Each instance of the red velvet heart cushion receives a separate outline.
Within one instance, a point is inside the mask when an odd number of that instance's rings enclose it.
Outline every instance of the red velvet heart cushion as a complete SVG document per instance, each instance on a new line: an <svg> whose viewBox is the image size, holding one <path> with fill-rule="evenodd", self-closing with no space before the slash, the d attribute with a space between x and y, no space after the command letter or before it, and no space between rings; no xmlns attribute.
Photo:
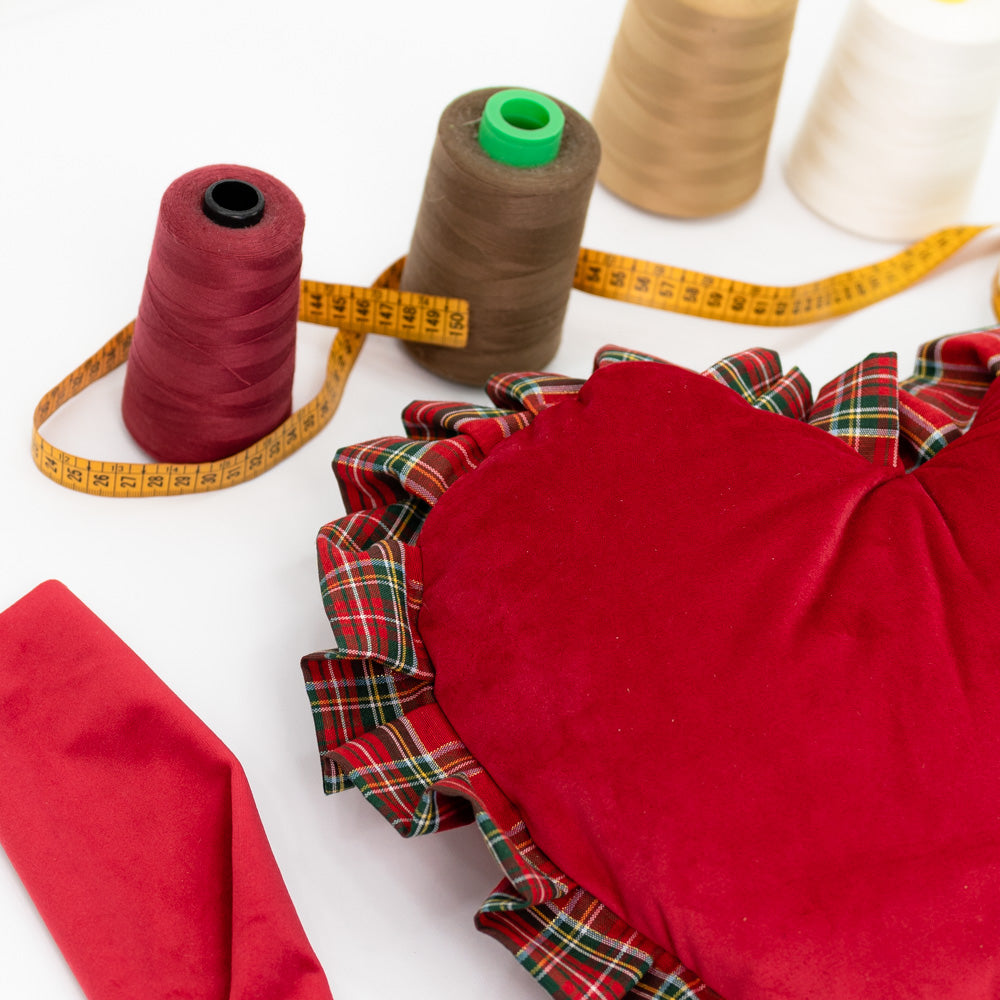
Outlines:
<svg viewBox="0 0 1000 1000"><path fill-rule="evenodd" d="M982 332L929 347L951 363L947 390L932 377L896 386L894 365L878 357L810 402L802 378L773 369L718 380L650 360L602 365L586 384L503 389L521 404L521 413L434 412L438 441L381 442L378 462L349 450L338 460L346 498L360 513L320 536L324 591L339 646L324 659L306 658L328 774L359 785L389 815L441 809L445 793L469 799L509 878L498 894L551 905L517 884L533 870L602 910L621 920L610 937L643 948L650 962L632 980L565 970L580 957L547 917L536 934L495 921L497 895L480 922L533 958L535 975L552 991L572 996L706 996L713 990L729 1000L768 998L995 998L1000 992L1000 640L994 617L1000 609L1000 389L986 387L998 364L1000 336ZM361 655L371 676L403 676L378 725L333 726L330 663ZM983 402L970 430L960 437L942 416L967 389ZM578 939L600 936L578 908L560 915ZM436 758L442 772L419 781L398 764ZM416 807L385 802L416 786ZM450 737L461 747L460 767L443 753ZM376 580L377 598L358 601L359 587ZM391 562L403 583L389 602ZM409 741L409 755L384 751L394 741ZM407 413L413 431L426 419L418 409ZM520 868L506 857L521 844Z"/></svg>

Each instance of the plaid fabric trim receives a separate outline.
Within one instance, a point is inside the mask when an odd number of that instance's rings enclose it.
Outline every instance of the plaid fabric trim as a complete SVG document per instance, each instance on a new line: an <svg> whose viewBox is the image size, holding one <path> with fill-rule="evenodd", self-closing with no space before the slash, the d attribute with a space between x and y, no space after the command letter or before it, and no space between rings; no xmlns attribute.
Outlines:
<svg viewBox="0 0 1000 1000"><path fill-rule="evenodd" d="M796 366L782 375L779 356L775 352L764 350L750 350L726 358L702 373L736 391L739 395L756 408L797 419L804 419L812 404L810 382ZM607 347L598 352L595 362L595 370L617 363L638 361L643 362L668 363L654 356L617 347Z"/></svg>
<svg viewBox="0 0 1000 1000"><path fill-rule="evenodd" d="M671 959L662 967L657 960L665 954L584 890L568 881L537 849L519 815L464 746L434 702L430 682L379 674L380 666L369 662L338 660L327 654L314 654L302 660L324 767L325 789L331 793L354 785L404 837L422 835L475 821L506 877L478 911L477 926L503 942L542 986L559 996L625 998L709 998L699 980Z"/></svg>
<svg viewBox="0 0 1000 1000"><path fill-rule="evenodd" d="M376 510L362 510L324 525L318 535L318 545L322 548L327 547L350 552L362 552L379 542L392 539L409 544L416 539L423 525L428 508L421 500L409 498Z"/></svg>
<svg viewBox="0 0 1000 1000"><path fill-rule="evenodd" d="M704 983L698 976L681 964L675 961L671 965L671 957L664 952L659 960L664 964L655 964L633 990L629 1000L691 1000L695 998L702 1000L721 1000L718 994Z"/></svg>
<svg viewBox="0 0 1000 1000"><path fill-rule="evenodd" d="M752 403L755 408L803 421L813 405L810 383L806 377L797 367L793 367L766 390L756 396Z"/></svg>
<svg viewBox="0 0 1000 1000"><path fill-rule="evenodd" d="M571 883L538 849L532 840L524 822L493 782L487 789L482 782L476 790L476 799L480 807L476 814L476 822L493 856L504 873L511 888L516 892L519 906L541 904L565 895L570 889ZM494 800L493 808L484 808L489 797ZM502 801L498 809L496 804L497 798ZM489 899L484 907L488 909L490 905Z"/></svg>
<svg viewBox="0 0 1000 1000"><path fill-rule="evenodd" d="M768 350L756 349L729 356L702 373L731 388L753 407L776 414L800 420L805 419L812 405L811 385L804 374L796 367L783 374L778 353Z"/></svg>
<svg viewBox="0 0 1000 1000"><path fill-rule="evenodd" d="M447 438L460 433L474 441L483 455L488 454L499 442L526 427L532 421L532 415L527 412L485 407L470 407L457 404L418 402L405 409L403 416L404 424L410 433Z"/></svg>
<svg viewBox="0 0 1000 1000"><path fill-rule="evenodd" d="M466 800L449 794L439 794L436 785L451 775L464 774L467 780L483 771L450 728L437 706L433 703L422 706L391 722L361 734L331 753L349 780L404 837L418 836L468 824L473 818L472 808Z"/></svg>
<svg viewBox="0 0 1000 1000"><path fill-rule="evenodd" d="M341 449L335 458L334 467L347 510L355 510L364 507L375 508L409 496L433 504L459 476L475 468L482 459L483 453L474 439L466 435L428 441L403 438L383 438L361 445Z"/></svg>
<svg viewBox="0 0 1000 1000"><path fill-rule="evenodd" d="M558 901L534 906L525 905L505 880L497 888L476 917L477 928L505 945L519 962L552 996L608 1000L667 1000L720 1000L700 979L646 939L580 887Z"/></svg>
<svg viewBox="0 0 1000 1000"><path fill-rule="evenodd" d="M769 350L758 349L745 351L725 358L705 370L702 374L729 387L748 402L752 404L760 394L768 390L781 376L781 363L777 353Z"/></svg>
<svg viewBox="0 0 1000 1000"><path fill-rule="evenodd" d="M321 536L318 545L322 596L334 637L336 655L351 659L371 659L407 674L427 677L431 675L422 640L412 625L422 599L422 577L419 567L419 549L390 539L378 542L365 551L344 553Z"/></svg>
<svg viewBox="0 0 1000 1000"><path fill-rule="evenodd" d="M877 465L896 466L898 462L899 417L896 357L894 353L871 354L858 364L822 388L808 417L810 423L842 439L862 456Z"/></svg>
<svg viewBox="0 0 1000 1000"><path fill-rule="evenodd" d="M900 385L901 454L907 467L914 467L929 459L966 430L974 419L982 399L1000 369L1000 327L988 327L965 334L937 339L921 347L913 375L903 380Z"/></svg>
<svg viewBox="0 0 1000 1000"><path fill-rule="evenodd" d="M595 371L610 364L626 362L648 362L666 364L665 360L655 356L615 346L608 346L601 349L596 355L594 366Z"/></svg>
<svg viewBox="0 0 1000 1000"><path fill-rule="evenodd" d="M388 438L340 451L335 465L350 514L322 529L318 541L322 591L338 648L302 660L328 792L355 786L406 837L475 821L506 878L479 910L479 928L502 941L545 988L561 997L625 1000L720 1000L705 984L556 869L538 849L515 808L465 748L433 700L432 667L414 626L422 594L418 540L430 504L504 438L527 425L540 410L577 395L582 381L533 373L494 378L488 390L497 408L415 402L406 412L406 428L422 440ZM810 422L840 437L872 461L895 464L900 420L913 452L921 461L966 428L1000 364L1000 329L927 344L916 373L898 390L893 355L873 355L824 388L813 405L809 384L796 368L782 375L776 353L751 350L724 360L705 372L758 408ZM607 347L595 365L660 359Z"/></svg>
<svg viewBox="0 0 1000 1000"><path fill-rule="evenodd" d="M340 482L363 489L368 486L385 485L393 498L406 496L407 492L406 480L412 469L433 445L429 442L397 437L385 437L366 444L342 449L337 454L334 461L334 470ZM381 502L382 498L376 491L375 498Z"/></svg>
<svg viewBox="0 0 1000 1000"><path fill-rule="evenodd" d="M384 673L384 668L372 662L340 659L326 652L303 657L302 668L309 694L328 793L356 785L403 834L411 836L442 829L443 816L451 826L476 820L489 848L524 903L541 903L565 894L571 884L535 846L520 815L466 749L434 702L431 681Z"/></svg>
<svg viewBox="0 0 1000 1000"><path fill-rule="evenodd" d="M301 664L312 711L323 771L325 793L341 791L352 785L349 775L337 762L335 751L358 734L370 731L400 718L410 711L433 702L432 685L429 679L417 680L395 672L387 672L384 667L371 661L334 659L328 651L304 657Z"/></svg>
<svg viewBox="0 0 1000 1000"><path fill-rule="evenodd" d="M916 395L925 395L928 388L935 388L934 394L944 400L951 399L957 407L956 415L966 413L970 403L983 395L1000 370L1000 326L991 326L961 334L939 338L923 345L919 352L914 374L903 381L903 387Z"/></svg>
<svg viewBox="0 0 1000 1000"><path fill-rule="evenodd" d="M583 380L570 378L558 375L541 373L515 373L491 377L486 387L486 392L497 405L525 411L533 416L546 408L576 395L583 384Z"/></svg>
<svg viewBox="0 0 1000 1000"><path fill-rule="evenodd" d="M349 512L380 508L406 498L406 492L396 476L387 471L387 464L380 461L383 450L388 449L401 439L394 437L387 437L340 449L336 452L332 466L345 506ZM416 442L417 446L424 446L422 442Z"/></svg>
<svg viewBox="0 0 1000 1000"><path fill-rule="evenodd" d="M506 436L527 425L530 420L529 415L504 409L453 403L417 401L408 406L401 416L407 434L418 437L441 438L464 432L471 426L487 421L497 422L508 431Z"/></svg>
<svg viewBox="0 0 1000 1000"><path fill-rule="evenodd" d="M964 431L963 424L950 418L946 413L932 403L921 399L901 389L899 396L900 437L899 444L900 458L906 468L912 469L930 459L948 444L961 436Z"/></svg>

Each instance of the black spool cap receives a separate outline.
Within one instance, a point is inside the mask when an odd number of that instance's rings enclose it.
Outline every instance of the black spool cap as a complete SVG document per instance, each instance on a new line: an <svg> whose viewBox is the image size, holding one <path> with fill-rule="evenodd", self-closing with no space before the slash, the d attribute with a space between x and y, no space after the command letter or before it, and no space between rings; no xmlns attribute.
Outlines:
<svg viewBox="0 0 1000 1000"><path fill-rule="evenodd" d="M224 178L212 183L204 192L203 201L203 210L206 216L214 222L227 228L246 228L257 224L263 216L265 207L265 200L261 191L254 185L236 178Z"/></svg>

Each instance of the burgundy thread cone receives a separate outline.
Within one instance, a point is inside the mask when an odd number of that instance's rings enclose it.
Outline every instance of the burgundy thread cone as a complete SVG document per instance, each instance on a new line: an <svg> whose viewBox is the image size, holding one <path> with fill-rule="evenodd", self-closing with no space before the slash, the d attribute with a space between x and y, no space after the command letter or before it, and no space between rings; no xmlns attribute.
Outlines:
<svg viewBox="0 0 1000 1000"><path fill-rule="evenodd" d="M276 178L253 168L224 164L195 169L174 181L163 195L127 368L122 403L123 420L136 442L156 460L176 463L213 461L240 451L277 427L290 415L304 212L296 196ZM230 228L210 219L203 209L204 192L213 182L232 178L253 186L263 195L264 209L259 221L244 228Z"/></svg>

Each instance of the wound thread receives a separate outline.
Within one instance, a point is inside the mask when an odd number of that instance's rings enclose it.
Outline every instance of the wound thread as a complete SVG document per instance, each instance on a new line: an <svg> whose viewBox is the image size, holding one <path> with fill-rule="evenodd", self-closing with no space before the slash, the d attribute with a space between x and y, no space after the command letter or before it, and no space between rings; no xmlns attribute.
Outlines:
<svg viewBox="0 0 1000 1000"><path fill-rule="evenodd" d="M592 118L604 149L599 179L614 194L647 211L674 217L703 217L730 210L746 201L760 185L798 0L628 0Z"/></svg>
<svg viewBox="0 0 1000 1000"><path fill-rule="evenodd" d="M444 377L467 385L481 385L497 371L544 369L557 351L601 148L592 126L577 111L555 100L565 120L557 155L550 162L524 168L495 160L479 145L478 132L487 100L504 88L486 88L458 97L441 114L420 208L401 282L401 289L457 297L470 301L469 343L462 352L420 344L406 344L407 351L423 366Z"/></svg>
<svg viewBox="0 0 1000 1000"><path fill-rule="evenodd" d="M940 0L856 0L850 8L788 160L786 177L795 194L818 215L848 230L870 238L905 241L961 220L979 171L1000 96L1000 5L993 0L965 0L961 3L945 3Z"/></svg>
<svg viewBox="0 0 1000 1000"><path fill-rule="evenodd" d="M124 382L122 413L128 430L139 445L158 461L181 463L213 461L234 454L273 430L291 414L304 214L296 196L278 180L261 171L235 165L215 165L191 171L170 184L162 199Z"/></svg>

